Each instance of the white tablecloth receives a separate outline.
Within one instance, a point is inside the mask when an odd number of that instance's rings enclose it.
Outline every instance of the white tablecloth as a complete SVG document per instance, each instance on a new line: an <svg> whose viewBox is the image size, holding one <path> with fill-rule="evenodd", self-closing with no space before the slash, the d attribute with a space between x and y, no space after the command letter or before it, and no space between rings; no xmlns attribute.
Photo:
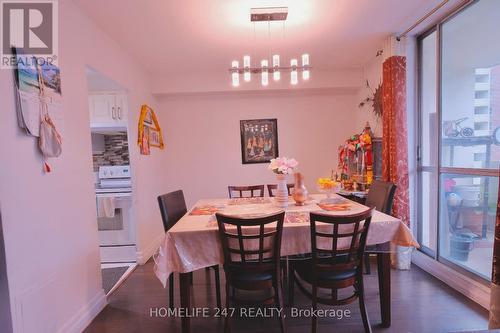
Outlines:
<svg viewBox="0 0 500 333"><path fill-rule="evenodd" d="M218 229L213 215L191 215L189 211L185 216L180 219L166 234L162 245L155 256L155 274L165 287L169 275L173 272L185 273L214 265L223 263L223 256L218 234ZM390 241L395 245L419 247L407 226L398 219L375 210L372 220L366 245L382 244ZM310 222L305 222L284 223L281 252L283 256L310 252ZM219 206L221 213L229 215L266 215L283 210L275 204L273 198L266 203L229 205L229 199L210 199L197 201L196 207L209 206ZM309 200L305 206L296 206L291 202L286 212L305 212L317 211L324 214L345 215L356 213L367 209L367 207L352 201L348 202L352 205L348 211L324 211L316 204L326 197L322 195L311 195Z"/></svg>

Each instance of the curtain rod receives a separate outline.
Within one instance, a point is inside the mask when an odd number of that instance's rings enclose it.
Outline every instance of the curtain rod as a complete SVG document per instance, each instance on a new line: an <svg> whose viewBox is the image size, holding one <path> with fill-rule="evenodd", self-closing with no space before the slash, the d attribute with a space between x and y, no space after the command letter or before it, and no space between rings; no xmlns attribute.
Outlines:
<svg viewBox="0 0 500 333"><path fill-rule="evenodd" d="M431 16L449 2L449 0L444 0L430 11L422 17L416 22L402 33L396 37L396 41L400 41L402 37L406 37L409 32L411 31L424 21Z"/></svg>

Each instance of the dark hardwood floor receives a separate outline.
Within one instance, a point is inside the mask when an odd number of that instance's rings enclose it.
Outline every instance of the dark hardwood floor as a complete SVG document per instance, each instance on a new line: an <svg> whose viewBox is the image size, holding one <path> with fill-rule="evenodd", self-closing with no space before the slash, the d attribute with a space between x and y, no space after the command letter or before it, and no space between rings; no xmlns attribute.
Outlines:
<svg viewBox="0 0 500 333"><path fill-rule="evenodd" d="M365 275L365 294L370 321L374 332L421 333L453 332L471 330L482 330L487 328L488 314L484 309L415 266L409 271L392 271L392 326L387 329L380 328L380 317L376 268L372 264L372 275ZM138 267L109 299L109 304L84 332L91 333L180 332L180 318L150 316L151 309L164 308L157 313L161 315L168 306L168 289L164 289L153 273L153 264L150 260L146 265ZM364 331L357 302L345 307L336 307L336 309L349 309L352 317L343 319L329 318L319 318L318 332L352 333ZM209 271L201 270L194 273L194 284L195 294L192 306L214 308L216 303L213 282L213 274ZM258 332L267 333L280 331L277 318L235 318L232 322L232 332ZM192 332L223 332L223 319L213 318L213 310L208 318L198 317L192 319ZM286 319L287 332L310 332L310 318L292 318L288 315ZM311 302L296 287L295 298L295 308L310 309ZM179 291L176 286L175 302L179 304ZM324 309L332 309L327 306L319 306Z"/></svg>

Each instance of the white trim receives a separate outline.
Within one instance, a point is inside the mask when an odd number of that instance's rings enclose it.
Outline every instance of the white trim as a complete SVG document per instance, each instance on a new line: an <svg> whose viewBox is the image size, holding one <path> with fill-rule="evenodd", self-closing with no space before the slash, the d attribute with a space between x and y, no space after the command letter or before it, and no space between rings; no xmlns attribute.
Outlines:
<svg viewBox="0 0 500 333"><path fill-rule="evenodd" d="M137 251L137 261L139 265L142 265L146 263L155 253L160 246L163 241L165 236L164 234L160 234L157 238L141 251Z"/></svg>
<svg viewBox="0 0 500 333"><path fill-rule="evenodd" d="M414 251L412 258L412 262L419 267L470 299L480 305L489 311L490 299L490 288L481 283L474 280L433 259L419 251Z"/></svg>
<svg viewBox="0 0 500 333"><path fill-rule="evenodd" d="M102 310L107 304L106 296L102 288L88 304L84 306L67 321L63 325L56 333L79 333L83 331L91 322Z"/></svg>

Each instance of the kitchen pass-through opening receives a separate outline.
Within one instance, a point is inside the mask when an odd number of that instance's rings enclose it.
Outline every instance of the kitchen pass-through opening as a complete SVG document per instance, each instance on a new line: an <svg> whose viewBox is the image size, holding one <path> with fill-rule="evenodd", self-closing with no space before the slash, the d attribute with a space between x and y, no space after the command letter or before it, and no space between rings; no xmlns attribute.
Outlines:
<svg viewBox="0 0 500 333"><path fill-rule="evenodd" d="M99 238L99 242L102 282L104 291L108 295L118 288L136 266L137 259L136 236L136 228L133 212L132 174L130 164L128 128L128 98L127 91L117 83L91 68L87 68L88 93L94 179L96 198L96 228Z"/></svg>

